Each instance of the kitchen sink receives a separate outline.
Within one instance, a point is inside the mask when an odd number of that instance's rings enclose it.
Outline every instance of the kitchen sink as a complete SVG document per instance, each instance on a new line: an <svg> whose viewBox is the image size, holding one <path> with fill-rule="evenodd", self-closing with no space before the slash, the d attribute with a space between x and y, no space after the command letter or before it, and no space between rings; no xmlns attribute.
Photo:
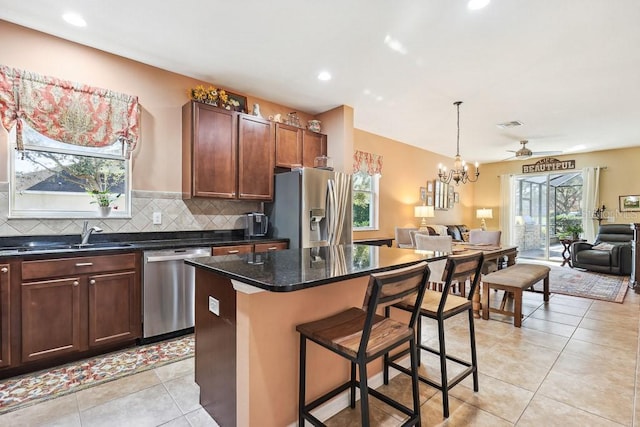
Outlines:
<svg viewBox="0 0 640 427"><path fill-rule="evenodd" d="M86 249L99 248L114 248L129 247L133 245L129 243L113 242L99 242L95 243L77 244L69 245L70 248Z"/></svg>
<svg viewBox="0 0 640 427"><path fill-rule="evenodd" d="M129 243L115 242L102 242L82 244L80 243L76 244L72 244L60 242L43 242L33 241L20 246L6 247L0 247L0 251L7 252L21 252L44 251L69 250L70 249L103 249L129 247L133 245Z"/></svg>

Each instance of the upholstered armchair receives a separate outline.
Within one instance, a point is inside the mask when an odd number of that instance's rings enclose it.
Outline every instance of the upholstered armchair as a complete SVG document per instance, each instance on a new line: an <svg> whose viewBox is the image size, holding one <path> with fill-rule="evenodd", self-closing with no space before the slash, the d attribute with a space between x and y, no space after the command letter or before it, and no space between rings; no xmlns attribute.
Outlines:
<svg viewBox="0 0 640 427"><path fill-rule="evenodd" d="M600 226L598 234L594 243L576 242L572 243L571 258L573 267L583 268L588 270L619 275L630 275L632 266L632 250L631 243L633 239L633 230L629 224L605 224Z"/></svg>

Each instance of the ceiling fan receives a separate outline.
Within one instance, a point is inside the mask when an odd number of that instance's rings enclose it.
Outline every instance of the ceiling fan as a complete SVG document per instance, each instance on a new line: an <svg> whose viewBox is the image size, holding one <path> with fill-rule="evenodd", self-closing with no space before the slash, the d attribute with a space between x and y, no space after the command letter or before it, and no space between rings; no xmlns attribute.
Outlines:
<svg viewBox="0 0 640 427"><path fill-rule="evenodd" d="M562 151L554 150L556 151L533 151L529 149L526 145L529 141L527 140L523 140L519 143L523 145L519 150L505 150L516 154L504 160L510 160L517 159L522 160L527 159L533 156L537 156L554 155L562 154Z"/></svg>

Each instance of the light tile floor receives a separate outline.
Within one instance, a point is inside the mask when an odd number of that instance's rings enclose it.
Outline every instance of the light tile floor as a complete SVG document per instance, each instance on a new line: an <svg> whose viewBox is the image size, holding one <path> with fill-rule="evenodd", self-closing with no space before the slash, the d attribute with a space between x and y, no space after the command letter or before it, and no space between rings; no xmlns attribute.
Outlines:
<svg viewBox="0 0 640 427"><path fill-rule="evenodd" d="M638 392L638 344L640 313L640 295L629 289L624 304L611 303L552 294L549 304L545 305L540 294L525 293L523 310L526 317L521 328L513 328L512 319L493 314L490 321L476 319L480 380L480 392L473 393L471 377L450 390L450 418L442 419L441 393L421 383L422 426L479 426L635 426L640 412ZM218 426L198 404L198 387L193 380L193 358L182 361L71 394L0 416L0 426ZM465 315L447 323L447 344L450 352L463 356L468 355L468 337ZM372 398L372 426L394 426L402 424L402 415ZM410 400L408 377L399 374L383 389L408 404ZM330 426L351 426L359 423L359 408L345 409L326 422ZM424 339L433 345L436 341L433 329L427 322L424 329ZM437 372L437 362L426 356L423 360L427 370Z"/></svg>

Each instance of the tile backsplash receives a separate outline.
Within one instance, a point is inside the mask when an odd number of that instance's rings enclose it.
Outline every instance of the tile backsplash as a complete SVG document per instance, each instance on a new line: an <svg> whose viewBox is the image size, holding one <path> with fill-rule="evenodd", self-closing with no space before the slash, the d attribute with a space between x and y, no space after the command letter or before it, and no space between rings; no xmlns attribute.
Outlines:
<svg viewBox="0 0 640 427"><path fill-rule="evenodd" d="M169 231L212 230L228 230L244 228L244 213L254 211L263 211L261 202L241 201L232 201L216 199L200 199L182 200L181 193L170 192L140 191L133 190L132 195L132 216L128 219L92 218L88 218L91 225L97 225L107 233L119 233ZM84 219L8 219L8 192L2 191L0 195L0 236L74 234L80 232ZM152 219L154 212L162 212L162 224L154 225Z"/></svg>

